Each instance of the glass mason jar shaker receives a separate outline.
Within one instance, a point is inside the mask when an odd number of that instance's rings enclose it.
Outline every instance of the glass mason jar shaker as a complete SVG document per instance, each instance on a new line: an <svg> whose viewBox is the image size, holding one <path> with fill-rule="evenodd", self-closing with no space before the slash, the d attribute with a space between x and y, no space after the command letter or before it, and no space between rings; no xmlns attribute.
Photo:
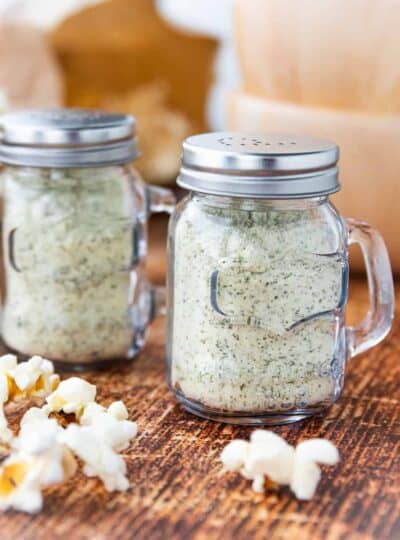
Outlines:
<svg viewBox="0 0 400 540"><path fill-rule="evenodd" d="M161 298L147 280L145 266L147 243L147 219L151 211L168 211L174 207L174 197L169 190L146 186L129 163L138 157L135 121L131 116L80 109L61 109L44 111L25 111L7 114L1 118L0 160L5 166L1 174L3 206L2 232L4 281L1 335L7 348L24 355L40 355L60 363L77 366L103 365L107 361L132 357L144 344L146 328L158 308L156 300Z"/></svg>
<svg viewBox="0 0 400 540"><path fill-rule="evenodd" d="M337 162L339 153L337 146L327 141L301 136L252 136L229 133L214 133L190 137L183 144L183 165L177 183L191 192L178 206L171 219L169 233L168 324L168 366L170 387L187 410L202 417L231 423L258 424L289 423L323 411L339 397L343 386L346 361L380 342L390 330L394 308L393 282L388 254L381 236L366 223L352 219L343 219L329 200L329 195L339 190ZM367 317L355 327L345 327L345 318L349 274L348 245L358 243L364 255L368 279L371 305Z"/></svg>

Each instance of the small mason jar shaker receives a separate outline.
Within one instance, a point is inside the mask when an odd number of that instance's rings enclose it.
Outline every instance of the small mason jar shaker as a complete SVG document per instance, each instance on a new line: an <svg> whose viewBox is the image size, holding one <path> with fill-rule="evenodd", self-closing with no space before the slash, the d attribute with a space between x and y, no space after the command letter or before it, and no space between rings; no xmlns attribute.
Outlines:
<svg viewBox="0 0 400 540"><path fill-rule="evenodd" d="M253 136L231 133L213 133L190 137L183 144L183 161L178 184L189 191L189 195L178 205L171 218L169 232L168 321L168 374L170 386L176 397L187 410L204 418L239 424L276 424L293 422L323 411L337 399L343 388L346 360L379 343L390 330L394 309L393 279L387 251L381 236L365 222L341 218L328 196L339 190L337 161L340 154L336 145L316 138L289 135ZM344 326L349 272L348 245L358 243L364 255L369 287L370 307L367 317L353 328Z"/></svg>
<svg viewBox="0 0 400 540"><path fill-rule="evenodd" d="M162 293L150 285L146 277L147 219L152 211L171 211L175 203L174 196L169 190L145 185L130 163L139 156L135 120L131 116L81 109L17 111L3 116L0 123L0 160L4 166L1 174L3 207L2 234L4 285L1 336L7 348L23 355L40 355L70 367L102 366L110 360L133 357L144 344L147 325L156 313L162 300Z"/></svg>

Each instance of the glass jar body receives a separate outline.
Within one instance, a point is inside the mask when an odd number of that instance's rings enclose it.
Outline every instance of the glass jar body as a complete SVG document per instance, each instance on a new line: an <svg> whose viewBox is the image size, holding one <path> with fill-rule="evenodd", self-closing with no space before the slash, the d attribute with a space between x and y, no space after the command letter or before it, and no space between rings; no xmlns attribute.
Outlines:
<svg viewBox="0 0 400 540"><path fill-rule="evenodd" d="M76 366L99 364L112 359L131 357L143 344L145 329L151 312L149 288L145 275L144 261L146 248L146 204L143 186L135 170L127 166L108 166L100 168L74 168L62 169L15 167L6 167L2 174L3 210L3 263L4 275L2 337L6 347L24 355L40 355L58 362Z"/></svg>
<svg viewBox="0 0 400 540"><path fill-rule="evenodd" d="M344 320L348 286L347 230L342 220L327 198L300 200L285 200L245 199L193 194L179 204L171 220L169 233L168 322L168 369L169 383L178 400L189 410L203 417L238 423L276 423L289 422L323 410L336 400L341 392L347 353Z"/></svg>

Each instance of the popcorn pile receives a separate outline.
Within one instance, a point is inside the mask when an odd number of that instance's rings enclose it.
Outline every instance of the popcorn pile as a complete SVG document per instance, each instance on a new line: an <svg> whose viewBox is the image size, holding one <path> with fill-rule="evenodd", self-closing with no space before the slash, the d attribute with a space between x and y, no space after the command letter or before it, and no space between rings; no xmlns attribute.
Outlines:
<svg viewBox="0 0 400 540"><path fill-rule="evenodd" d="M298 499L308 500L313 497L321 477L321 471L318 464L335 465L339 460L339 453L335 446L328 440L316 438L304 441L298 444L296 448L290 445L278 435L270 431L264 430L256 430L251 434L250 442L237 439L230 442L223 450L220 457L225 471L238 471L246 478L252 481L253 491L263 493L266 485L272 483L276 485L288 485Z"/></svg>
<svg viewBox="0 0 400 540"><path fill-rule="evenodd" d="M64 482L73 476L77 470L76 456L83 462L83 473L91 477L96 476L100 478L108 491L125 491L129 486L124 458L118 453L128 447L130 440L137 435L137 424L129 420L127 409L122 401L116 401L106 408L95 402L96 387L80 378L73 377L60 383L52 362L36 356L25 362L18 364L15 356L7 355L0 358L0 441L6 444L11 453L0 465L0 510L13 509L33 513L41 510L43 503L42 491L45 487ZM18 435L14 436L8 426L3 407L8 402L27 397L46 397L46 404L41 408L31 407L22 418ZM76 422L69 423L65 429L52 416L63 413L74 415Z"/></svg>

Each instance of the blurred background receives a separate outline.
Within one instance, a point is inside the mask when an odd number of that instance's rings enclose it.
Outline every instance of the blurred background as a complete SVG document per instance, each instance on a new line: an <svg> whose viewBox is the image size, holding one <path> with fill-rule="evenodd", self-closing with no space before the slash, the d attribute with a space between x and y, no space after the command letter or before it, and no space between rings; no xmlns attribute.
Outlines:
<svg viewBox="0 0 400 540"><path fill-rule="evenodd" d="M173 185L178 171L182 138L196 132L219 129L253 132L301 132L332 139L341 146L341 182L344 189L333 199L343 215L365 219L382 232L389 247L394 271L400 272L400 214L399 207L400 185L400 0L281 0L0 0L0 110L34 107L83 106L131 113L137 118L143 156L137 165L147 182ZM353 267L360 269L361 263L356 254Z"/></svg>

